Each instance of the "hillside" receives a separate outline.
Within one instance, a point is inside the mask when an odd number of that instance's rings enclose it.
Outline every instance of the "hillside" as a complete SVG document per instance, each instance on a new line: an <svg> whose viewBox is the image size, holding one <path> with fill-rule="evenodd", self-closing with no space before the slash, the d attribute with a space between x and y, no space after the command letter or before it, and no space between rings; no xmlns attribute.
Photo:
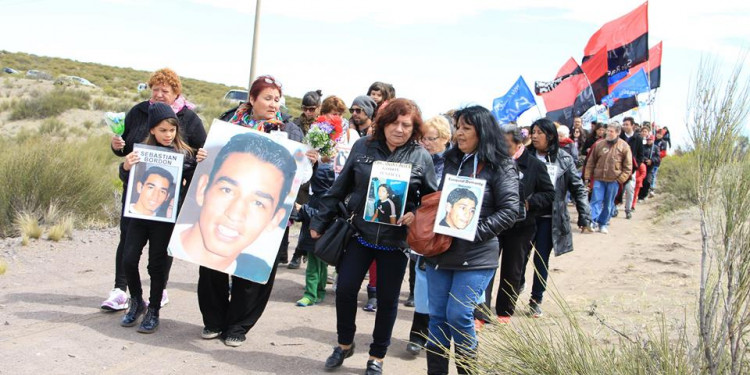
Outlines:
<svg viewBox="0 0 750 375"><path fill-rule="evenodd" d="M0 85L0 127L5 135L14 135L22 129L36 130L46 118L17 121L10 119L10 112L23 100L37 97L54 89L53 80L28 79L24 76L28 70L38 70L48 73L53 79L65 75L69 75L83 77L98 87L92 88L83 86L69 87L89 93L90 99L87 107L66 110L56 117L70 129L75 129L89 122L99 127L103 112L110 111L126 111L136 103L147 98L149 94L148 90L138 93L137 89L138 83L147 82L151 72L59 58L39 56L30 54L0 51L0 67L7 67L17 70L20 74L1 73L2 85ZM227 91L236 87L189 78L182 77L184 95L191 101L197 104L196 111L207 125L217 116L230 108L231 104L226 103L222 99ZM300 99L286 96L287 106L293 116L299 115Z"/></svg>

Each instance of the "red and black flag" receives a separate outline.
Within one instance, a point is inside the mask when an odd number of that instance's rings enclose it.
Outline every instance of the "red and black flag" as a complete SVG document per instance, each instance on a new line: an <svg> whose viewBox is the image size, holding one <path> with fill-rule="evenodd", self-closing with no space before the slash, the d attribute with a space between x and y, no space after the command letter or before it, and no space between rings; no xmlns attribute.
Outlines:
<svg viewBox="0 0 750 375"><path fill-rule="evenodd" d="M540 95L552 91L556 87L564 80L575 74L579 74L582 72L581 68L573 58L571 57L560 69L555 77L554 81L535 81L535 94Z"/></svg>
<svg viewBox="0 0 750 375"><path fill-rule="evenodd" d="M630 78L642 69L648 72L649 78L650 89L654 89L660 87L660 70L662 51L662 42L660 42L649 50L649 60L634 66L627 71L617 75L617 81L612 83L608 88L609 92L613 92L616 87ZM639 106L635 96L617 100L609 109L609 115L612 117Z"/></svg>
<svg viewBox="0 0 750 375"><path fill-rule="evenodd" d="M650 88L653 89L660 87L660 78L662 51L662 41L657 44L649 50L649 66Z"/></svg>
<svg viewBox="0 0 750 375"><path fill-rule="evenodd" d="M541 93L547 112L546 117L551 120L572 127L573 118L583 115L587 110L596 104L593 92L585 75L581 74L582 70L575 61L571 58L560 70L555 81L556 85L546 92Z"/></svg>
<svg viewBox="0 0 750 375"><path fill-rule="evenodd" d="M639 104L636 97L634 95L633 97L629 97L617 100L609 109L609 117L614 117L620 114L628 111L639 106Z"/></svg>
<svg viewBox="0 0 750 375"><path fill-rule="evenodd" d="M608 70L610 76L626 70L649 59L648 38L648 1L633 11L602 26L589 40L584 50L584 61L590 59L602 48L606 48L608 56Z"/></svg>
<svg viewBox="0 0 750 375"><path fill-rule="evenodd" d="M581 68L583 72L587 76L597 103L602 104L602 98L608 94L608 76L607 53L606 48L603 47L588 59L581 64Z"/></svg>

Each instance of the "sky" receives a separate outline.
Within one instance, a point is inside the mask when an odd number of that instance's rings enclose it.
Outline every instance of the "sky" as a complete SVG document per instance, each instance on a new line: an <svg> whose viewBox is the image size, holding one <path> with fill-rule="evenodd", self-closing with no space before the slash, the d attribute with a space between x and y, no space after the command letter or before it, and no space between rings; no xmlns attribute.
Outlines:
<svg viewBox="0 0 750 375"><path fill-rule="evenodd" d="M393 84L399 96L415 100L426 118L471 103L491 108L493 99L503 95L521 74L532 89L534 81L549 81L570 56L580 62L587 39L605 23L642 5L642 0L622 0L610 3L594 0L538 1L469 0L455 1L433 0L326 1L266 0L262 2L256 74L273 74L283 85L284 94L299 97L309 90L322 89L324 96L337 95L349 104L376 80ZM181 76L246 87L249 79L255 1L249 0L72 0L63 2L48 0L0 0L0 50L66 58L150 71L169 66ZM640 110L637 120L652 120L669 127L676 144L686 143L685 114L691 80L702 58L713 57L725 74L729 73L743 50L750 48L750 3L743 0L681 1L652 0L649 4L649 47L663 40L662 85L656 92L653 108ZM526 125L546 113L540 97L537 105L519 118L519 124ZM742 66L750 69L750 58Z"/></svg>

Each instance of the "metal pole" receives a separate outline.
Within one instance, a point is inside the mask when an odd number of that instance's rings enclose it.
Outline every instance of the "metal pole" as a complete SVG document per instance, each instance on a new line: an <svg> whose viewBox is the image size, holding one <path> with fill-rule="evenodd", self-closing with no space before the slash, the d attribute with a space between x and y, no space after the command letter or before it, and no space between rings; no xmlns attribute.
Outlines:
<svg viewBox="0 0 750 375"><path fill-rule="evenodd" d="M256 4L254 24L254 28L252 46L252 51L250 73L249 79L248 92L255 78L256 65L258 40L259 30L260 16L261 0L256 0Z"/></svg>

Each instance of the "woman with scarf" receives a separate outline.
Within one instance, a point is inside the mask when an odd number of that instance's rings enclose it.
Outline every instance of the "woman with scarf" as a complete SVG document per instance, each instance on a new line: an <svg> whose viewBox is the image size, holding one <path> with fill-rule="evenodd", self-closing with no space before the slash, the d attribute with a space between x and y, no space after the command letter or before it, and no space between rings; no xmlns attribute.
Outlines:
<svg viewBox="0 0 750 375"><path fill-rule="evenodd" d="M182 86L179 76L169 68L164 68L153 73L148 81L148 85L152 92L150 99L137 104L126 114L124 133L120 136L113 136L111 142L111 149L116 156L124 157L132 152L134 143L141 143L149 136L148 112L151 105L158 102L166 104L173 110L177 117L182 138L190 148L197 150L203 147L206 139L206 132L200 119L194 111L195 105L187 101L182 94ZM123 216L121 212L120 223L120 241L116 250L115 265L115 280L114 287L106 300L102 302L101 309L108 311L116 311L128 309L127 280L123 264L124 246L128 227L131 219ZM167 304L169 299L165 288L161 302L161 306ZM125 202L126 195L124 190L122 195L123 207L126 207ZM168 259L167 272L168 276L172 258ZM189 180L193 176L183 176Z"/></svg>
<svg viewBox="0 0 750 375"><path fill-rule="evenodd" d="M213 339L221 336L227 346L237 347L244 343L248 331L255 325L265 309L273 287L277 267L274 265L266 284L255 283L235 276L231 276L231 291L229 282L230 276L222 272L200 266L198 285L198 301L203 318L204 328L200 336L204 339ZM282 123L280 110L281 86L272 76L260 76L253 83L249 91L248 102L242 104L234 110L230 110L223 115L221 119L237 125L268 133L272 131L282 131L287 133L289 139L299 142L303 140L302 131L293 122ZM317 152L312 150L307 153L308 158L314 165L317 161ZM288 236L288 228L284 236Z"/></svg>

